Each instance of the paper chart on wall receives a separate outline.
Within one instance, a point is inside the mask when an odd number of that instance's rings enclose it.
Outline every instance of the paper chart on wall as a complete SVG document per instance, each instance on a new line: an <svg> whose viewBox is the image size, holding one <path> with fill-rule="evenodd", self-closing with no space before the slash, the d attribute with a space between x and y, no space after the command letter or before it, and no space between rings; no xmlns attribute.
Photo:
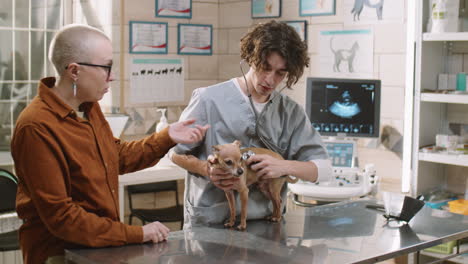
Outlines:
<svg viewBox="0 0 468 264"><path fill-rule="evenodd" d="M160 53L167 54L167 23L149 22L138 22L132 21L130 24L131 36L130 46L131 44L130 51L132 53Z"/></svg>
<svg viewBox="0 0 468 264"><path fill-rule="evenodd" d="M369 29L363 29L361 30L322 31L319 34L319 56L320 74L324 77L360 78L372 78L373 74L373 32Z"/></svg>
<svg viewBox="0 0 468 264"><path fill-rule="evenodd" d="M152 103L165 102L175 102L184 100L184 71L183 67L184 63L182 58L172 59L135 59L137 58L131 60L130 71L131 69L129 100L130 104Z"/></svg>
<svg viewBox="0 0 468 264"><path fill-rule="evenodd" d="M403 23L404 21L405 5L404 0L393 0L389 1L379 0L343 0L344 20L345 25L367 24L390 23Z"/></svg>
<svg viewBox="0 0 468 264"><path fill-rule="evenodd" d="M178 53L182 54L212 55L212 25L185 24L179 24Z"/></svg>
<svg viewBox="0 0 468 264"><path fill-rule="evenodd" d="M191 16L191 0L157 0L156 3L156 15L158 16L179 17L186 18L190 18Z"/></svg>

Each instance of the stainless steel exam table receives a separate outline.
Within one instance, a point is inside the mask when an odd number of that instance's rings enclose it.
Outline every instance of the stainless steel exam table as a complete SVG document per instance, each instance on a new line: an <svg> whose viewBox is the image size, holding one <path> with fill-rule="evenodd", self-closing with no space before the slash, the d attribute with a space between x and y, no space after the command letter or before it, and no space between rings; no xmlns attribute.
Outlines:
<svg viewBox="0 0 468 264"><path fill-rule="evenodd" d="M201 227L171 233L167 242L156 244L147 244L95 249L74 249L66 251L66 258L78 264L99 263L127 263L131 264L148 263L305 263L372 263L419 251L439 244L468 237L468 217L425 207L406 225L396 222L388 222L380 212L366 207L366 205L377 203L372 200L360 200L358 201L346 201L328 205L290 210L281 223L272 223L261 220L247 222L247 230L243 232L227 229L221 226Z"/></svg>

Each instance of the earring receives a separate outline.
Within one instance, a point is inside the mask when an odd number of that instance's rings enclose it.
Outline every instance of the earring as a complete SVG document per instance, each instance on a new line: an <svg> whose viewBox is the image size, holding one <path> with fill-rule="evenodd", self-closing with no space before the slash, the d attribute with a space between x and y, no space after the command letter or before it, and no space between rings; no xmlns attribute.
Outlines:
<svg viewBox="0 0 468 264"><path fill-rule="evenodd" d="M76 91L77 89L76 84L74 81L72 85L73 93L74 97L76 97Z"/></svg>

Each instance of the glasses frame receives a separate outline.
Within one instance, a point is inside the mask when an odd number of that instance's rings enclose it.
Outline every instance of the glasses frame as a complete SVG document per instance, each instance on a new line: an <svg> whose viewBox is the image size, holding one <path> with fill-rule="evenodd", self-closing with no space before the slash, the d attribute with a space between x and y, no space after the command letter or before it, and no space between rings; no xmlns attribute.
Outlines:
<svg viewBox="0 0 468 264"><path fill-rule="evenodd" d="M85 66L98 67L104 68L107 69L107 76L106 80L109 80L112 69L112 65L106 65L94 64L82 62L77 62L76 64ZM68 69L68 66L66 66L65 69Z"/></svg>

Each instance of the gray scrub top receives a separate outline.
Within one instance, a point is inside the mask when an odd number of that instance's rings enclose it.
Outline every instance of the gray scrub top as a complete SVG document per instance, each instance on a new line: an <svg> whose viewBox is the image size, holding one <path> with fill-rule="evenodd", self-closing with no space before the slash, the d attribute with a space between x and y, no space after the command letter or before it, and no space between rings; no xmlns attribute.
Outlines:
<svg viewBox="0 0 468 264"><path fill-rule="evenodd" d="M175 153L193 155L199 159L204 160L211 154L213 145L231 143L236 140L240 140L243 147L256 147L269 148L279 153L287 160L309 161L316 159L327 159L328 155L319 135L312 126L302 107L285 95L275 92L270 96L270 100L259 115L257 123L250 103L243 96L232 80L214 85L194 90L190 102L181 115L180 120L195 118L198 125L210 124L204 140L195 144L178 144L174 149ZM223 223L229 217L229 208L224 191L214 186L209 179L188 173L185 184L185 197L184 228L195 226ZM260 219L272 214L272 204L256 187L252 187L249 192L248 211L247 219ZM286 202L286 184L282 191L282 199ZM241 209L238 196L236 202L238 215Z"/></svg>

